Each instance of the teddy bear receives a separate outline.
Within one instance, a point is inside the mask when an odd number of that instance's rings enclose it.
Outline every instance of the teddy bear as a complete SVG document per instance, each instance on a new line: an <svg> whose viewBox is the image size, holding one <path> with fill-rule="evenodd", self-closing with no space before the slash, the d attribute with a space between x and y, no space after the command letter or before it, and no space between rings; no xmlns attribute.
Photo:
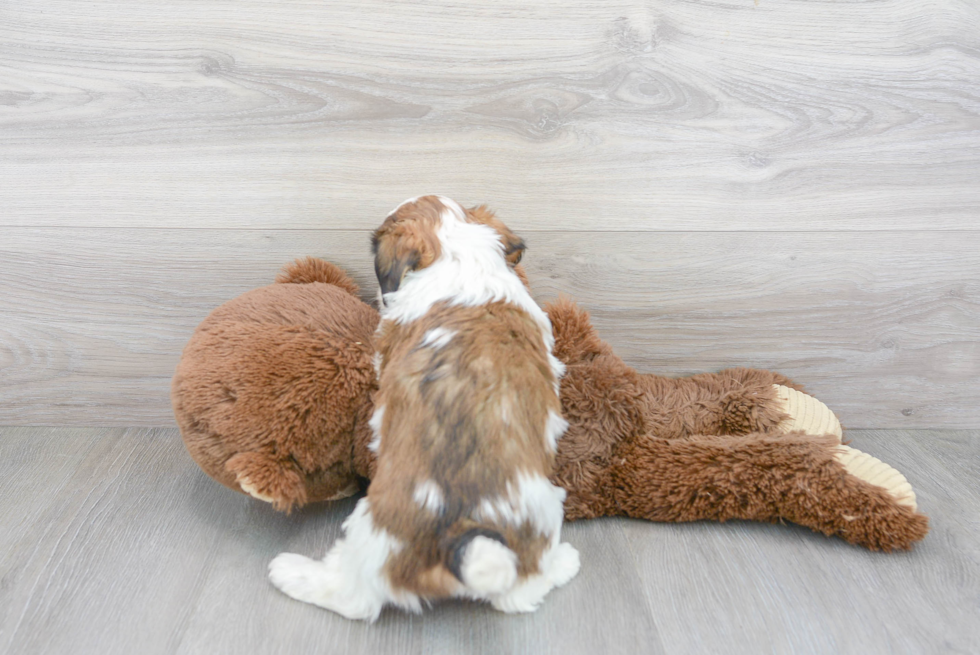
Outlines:
<svg viewBox="0 0 980 655"><path fill-rule="evenodd" d="M730 520L789 521L873 550L907 549L927 535L929 519L917 510L915 494L904 476L889 465L842 442L842 430L836 415L796 383L775 372L740 368L676 379L639 373L622 361L598 335L587 312L566 297L544 307L553 325L556 355L567 367L559 389L563 415L570 424L558 447L553 481L566 490L566 520L618 515L654 521ZM359 288L344 271L323 259L307 258L286 266L272 285L252 290L217 307L197 328L183 352L170 388L173 408L186 449L203 471L224 485L286 511L309 503L343 498L366 488L374 466L369 423L377 385L372 342L380 314L358 297Z"/></svg>

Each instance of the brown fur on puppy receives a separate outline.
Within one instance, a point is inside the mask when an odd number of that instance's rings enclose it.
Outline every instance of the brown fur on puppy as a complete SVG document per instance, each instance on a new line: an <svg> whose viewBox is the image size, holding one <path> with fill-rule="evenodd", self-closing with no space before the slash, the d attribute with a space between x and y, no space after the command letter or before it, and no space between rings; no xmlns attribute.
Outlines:
<svg viewBox="0 0 980 655"><path fill-rule="evenodd" d="M378 404L385 408L380 429L382 436L378 470L370 489L376 522L409 544L390 564L393 582L420 594L429 595L415 583L421 572L444 565L453 540L478 527L495 531L518 556L519 571L525 576L538 572L538 560L548 540L543 534L521 534L522 526L470 520L484 498L507 496L509 486L517 486L519 473L549 477L555 456L543 438L550 413L561 412L553 387L555 379L549 364L539 324L509 303L498 302L485 306L463 308L441 305L410 325L383 322L378 343L383 359ZM434 484L443 497L435 511L418 502L420 484ZM445 344L426 344L427 333L454 334ZM459 583L454 580L439 595L449 595Z"/></svg>

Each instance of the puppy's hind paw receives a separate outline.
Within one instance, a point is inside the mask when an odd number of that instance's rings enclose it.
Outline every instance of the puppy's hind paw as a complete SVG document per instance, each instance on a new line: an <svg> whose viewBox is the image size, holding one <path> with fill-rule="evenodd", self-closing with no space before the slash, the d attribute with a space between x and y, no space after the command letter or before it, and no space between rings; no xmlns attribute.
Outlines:
<svg viewBox="0 0 980 655"><path fill-rule="evenodd" d="M269 577L271 582L285 594L297 600L320 605L320 599L327 585L325 566L323 562L310 559L302 555L291 553L282 553L272 560L269 565Z"/></svg>
<svg viewBox="0 0 980 655"><path fill-rule="evenodd" d="M566 584L577 575L580 569L580 557L578 552L570 543L562 543L555 548L547 574L552 583L558 588Z"/></svg>
<svg viewBox="0 0 980 655"><path fill-rule="evenodd" d="M491 603L494 608L505 613L528 613L536 611L541 604L547 594L553 587L552 581L544 575L536 574L519 582L507 592L492 598Z"/></svg>
<svg viewBox="0 0 980 655"><path fill-rule="evenodd" d="M541 604L548 592L555 587L568 583L580 570L580 559L578 551L568 543L561 543L550 552L542 563L542 572L521 580L506 593L494 597L490 600L494 608L507 613L523 613L535 611Z"/></svg>

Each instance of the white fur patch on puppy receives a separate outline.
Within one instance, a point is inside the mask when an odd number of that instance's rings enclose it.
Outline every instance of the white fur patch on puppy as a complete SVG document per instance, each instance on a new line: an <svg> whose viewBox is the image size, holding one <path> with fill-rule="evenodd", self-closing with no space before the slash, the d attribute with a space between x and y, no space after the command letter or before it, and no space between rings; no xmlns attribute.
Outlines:
<svg viewBox="0 0 980 655"><path fill-rule="evenodd" d="M385 409L385 405L379 406L381 407L376 408L369 422L369 425L373 432L373 437L368 446L369 450L377 454L380 448L381 442L381 431Z"/></svg>
<svg viewBox="0 0 980 655"><path fill-rule="evenodd" d="M334 586L332 574L322 561L314 560L302 555L293 553L281 553L269 563L269 574L271 582L286 595L301 601L317 604L324 590Z"/></svg>
<svg viewBox="0 0 980 655"><path fill-rule="evenodd" d="M444 498L443 493L439 485L432 480L426 480L421 482L416 483L413 495L413 498L419 506L428 510L434 514L440 514L444 506Z"/></svg>
<svg viewBox="0 0 980 655"><path fill-rule="evenodd" d="M462 580L469 593L481 596L501 594L512 588L517 578L517 555L499 541L482 536L476 536L467 546L460 569Z"/></svg>
<svg viewBox="0 0 980 655"><path fill-rule="evenodd" d="M544 573L555 586L559 587L566 584L577 575L580 569L580 557L578 551L568 542L559 544L547 553L543 559L542 566Z"/></svg>
<svg viewBox="0 0 980 655"><path fill-rule="evenodd" d="M569 424L561 415L551 410L548 414L544 437L547 447L553 452L557 452L557 448L558 442L567 429Z"/></svg>
<svg viewBox="0 0 980 655"><path fill-rule="evenodd" d="M555 544L543 555L540 563L541 573L528 577L517 584L505 593L492 599L492 604L496 609L508 613L523 613L535 611L551 589L562 586L576 576L580 568L580 558L576 549L568 543Z"/></svg>
<svg viewBox="0 0 980 655"><path fill-rule="evenodd" d="M542 535L555 537L559 534L563 518L563 504L566 494L565 490L552 484L548 479L540 475L529 475L523 472L518 475L517 484L507 483L507 496L499 496L482 500L474 516L475 520L519 526L528 520Z"/></svg>
<svg viewBox="0 0 980 655"><path fill-rule="evenodd" d="M555 356L551 351L553 344L549 346L548 357L548 361L555 379L554 378L553 388L556 395L560 397L560 390L561 380L565 374L566 370L565 364Z"/></svg>
<svg viewBox="0 0 980 655"><path fill-rule="evenodd" d="M502 398L500 405L500 413L501 419L505 425L510 425L511 417L511 406L510 402L508 398Z"/></svg>
<svg viewBox="0 0 980 655"><path fill-rule="evenodd" d="M443 327L438 327L428 330L425 334L420 344L421 347L431 347L438 349L445 347L456 335L457 331L448 329Z"/></svg>

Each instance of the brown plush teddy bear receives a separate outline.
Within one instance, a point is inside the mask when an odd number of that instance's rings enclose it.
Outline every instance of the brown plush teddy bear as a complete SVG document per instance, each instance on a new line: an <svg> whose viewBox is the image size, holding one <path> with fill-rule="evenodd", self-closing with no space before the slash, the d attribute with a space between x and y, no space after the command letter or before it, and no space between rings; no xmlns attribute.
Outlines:
<svg viewBox="0 0 980 655"><path fill-rule="evenodd" d="M566 519L619 515L658 521L729 520L790 521L874 550L904 549L925 537L929 520L917 511L913 489L898 471L866 454L841 444L841 426L831 411L784 376L766 370L736 369L678 379L639 374L627 365L597 336L587 313L565 298L545 308L554 326L555 353L568 367L561 384L562 409L570 425L559 444L554 481L567 489ZM309 258L289 265L272 285L253 290L218 307L200 325L186 347L172 383L172 401L177 421L190 454L205 472L227 486L273 504L279 510L352 495L372 476L373 455L367 446L373 436L368 425L376 385L372 341L379 314L357 297L358 287L342 270L323 260Z"/></svg>

